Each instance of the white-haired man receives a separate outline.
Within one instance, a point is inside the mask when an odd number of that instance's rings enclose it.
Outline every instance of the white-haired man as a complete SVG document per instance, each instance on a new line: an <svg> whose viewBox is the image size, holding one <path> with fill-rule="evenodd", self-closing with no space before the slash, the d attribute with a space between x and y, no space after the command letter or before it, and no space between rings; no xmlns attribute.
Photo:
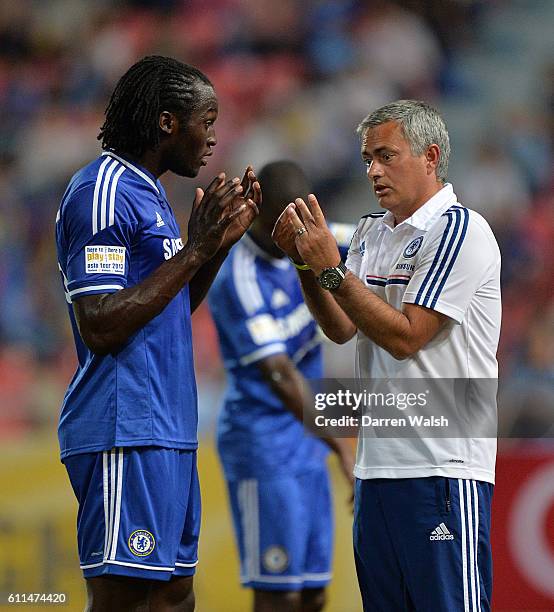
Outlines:
<svg viewBox="0 0 554 612"><path fill-rule="evenodd" d="M400 100L370 113L358 127L367 175L383 212L366 215L360 220L344 267L315 196L290 204L274 228L274 240L292 259L311 268L299 273L308 306L328 337L340 344L358 334L356 377L363 379L435 379L496 380L497 372L496 352L501 322L500 279L500 252L487 222L478 214L460 205L451 185L446 182L450 146L446 127L438 112L422 101ZM355 471L356 481L354 532L355 557L364 610L441 610L490 610L492 585L490 537L490 512L497 440L471 432L464 437L388 436L369 438L360 433ZM477 403L478 416L496 418L496 404L492 394L487 402Z"/></svg>

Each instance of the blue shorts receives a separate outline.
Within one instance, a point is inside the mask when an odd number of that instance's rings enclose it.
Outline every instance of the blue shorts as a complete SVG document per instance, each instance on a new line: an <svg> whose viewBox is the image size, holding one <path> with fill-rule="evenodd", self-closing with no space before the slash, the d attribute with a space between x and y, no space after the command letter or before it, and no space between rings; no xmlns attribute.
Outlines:
<svg viewBox="0 0 554 612"><path fill-rule="evenodd" d="M274 478L269 480L249 479L227 482L234 524L241 560L241 582L243 586L263 590L275 590L296 591L308 588L318 588L326 586L331 578L333 531L332 505L327 468L298 475Z"/></svg>
<svg viewBox="0 0 554 612"><path fill-rule="evenodd" d="M490 610L492 589L492 564L490 538L490 520L493 485L485 482L440 477L356 480L354 531L354 548L357 573L365 611L378 612L423 610L437 612L484 612Z"/></svg>
<svg viewBox="0 0 554 612"><path fill-rule="evenodd" d="M196 465L196 452L152 447L116 448L109 451L71 456L63 460L79 504L77 526L80 566L86 578L104 575L120 575L147 579L168 580L174 575L189 576L194 574L197 563L197 552L201 510L199 486Z"/></svg>

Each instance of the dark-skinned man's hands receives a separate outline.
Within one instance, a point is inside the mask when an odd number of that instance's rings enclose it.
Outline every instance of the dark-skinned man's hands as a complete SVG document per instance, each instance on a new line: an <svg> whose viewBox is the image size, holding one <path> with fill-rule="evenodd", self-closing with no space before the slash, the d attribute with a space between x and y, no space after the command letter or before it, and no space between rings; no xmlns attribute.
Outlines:
<svg viewBox="0 0 554 612"><path fill-rule="evenodd" d="M190 232L200 223L208 233L204 241L208 245L202 252L210 253L210 257L220 250L226 251L243 236L259 212L258 205L262 202L261 188L251 166L247 166L242 181L237 177L227 182L223 173L214 179L205 192L201 188L197 188L189 225L189 243L194 234L195 245L201 237ZM194 215L199 218L193 220ZM208 228L209 223L214 224Z"/></svg>
<svg viewBox="0 0 554 612"><path fill-rule="evenodd" d="M261 188L252 167L249 165L246 169L241 183L242 191L235 196L224 211L224 213L233 212L245 205L241 213L236 216L227 228L221 246L221 250L228 250L239 240L249 228L259 213L259 207L262 202L262 193Z"/></svg>
<svg viewBox="0 0 554 612"><path fill-rule="evenodd" d="M216 254L223 244L228 230L233 224L247 209L247 205L244 201L233 204L242 192L243 188L238 177L227 181L224 172L213 179L205 192L201 189L197 188L188 225L188 238L185 249L195 253L201 261L207 261Z"/></svg>

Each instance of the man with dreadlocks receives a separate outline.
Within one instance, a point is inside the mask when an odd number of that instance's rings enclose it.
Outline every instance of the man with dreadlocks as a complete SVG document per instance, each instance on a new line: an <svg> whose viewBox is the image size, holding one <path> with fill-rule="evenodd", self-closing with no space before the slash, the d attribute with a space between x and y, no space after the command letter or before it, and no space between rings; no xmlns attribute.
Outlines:
<svg viewBox="0 0 554 612"><path fill-rule="evenodd" d="M242 179L227 180L221 172L205 190L197 189L188 226L188 238L185 244L159 177L168 170L193 179L216 145L214 126L218 110L217 98L209 80L199 70L170 58L151 56L139 61L121 78L112 95L99 136L104 151L100 157L77 172L70 181L57 216L56 233L58 260L79 362L64 399L59 425L60 453L79 503L78 538L80 562L87 584L89 610L194 610L193 575L195 570L200 519L200 501L196 465L197 431L197 402L191 342L191 314L201 302L231 246L240 239L257 214L262 191L250 166Z"/></svg>

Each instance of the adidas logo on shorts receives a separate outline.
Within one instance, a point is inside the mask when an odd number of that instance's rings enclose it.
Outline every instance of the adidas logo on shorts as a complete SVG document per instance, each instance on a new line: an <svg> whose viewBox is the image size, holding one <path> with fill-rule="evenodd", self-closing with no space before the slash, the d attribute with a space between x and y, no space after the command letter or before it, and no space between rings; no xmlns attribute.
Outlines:
<svg viewBox="0 0 554 612"><path fill-rule="evenodd" d="M448 529L444 523L442 523L434 529L431 534L429 538L431 541L448 540L453 540L454 536Z"/></svg>

